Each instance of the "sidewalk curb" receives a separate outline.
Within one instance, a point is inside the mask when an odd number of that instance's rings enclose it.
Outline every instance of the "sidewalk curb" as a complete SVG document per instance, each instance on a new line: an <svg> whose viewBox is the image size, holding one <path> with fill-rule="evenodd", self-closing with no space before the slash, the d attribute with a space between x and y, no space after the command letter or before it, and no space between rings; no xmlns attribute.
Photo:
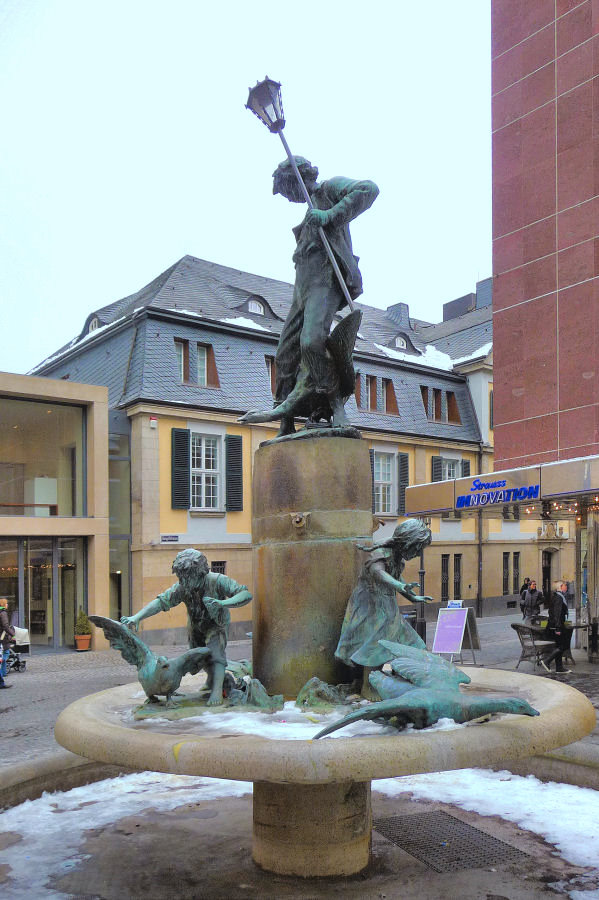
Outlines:
<svg viewBox="0 0 599 900"><path fill-rule="evenodd" d="M33 761L13 764L0 770L0 810L15 806L25 801L39 798L44 792L67 791L73 788L123 774L128 774L136 770L124 766L108 765L91 761L66 750L62 749Z"/></svg>

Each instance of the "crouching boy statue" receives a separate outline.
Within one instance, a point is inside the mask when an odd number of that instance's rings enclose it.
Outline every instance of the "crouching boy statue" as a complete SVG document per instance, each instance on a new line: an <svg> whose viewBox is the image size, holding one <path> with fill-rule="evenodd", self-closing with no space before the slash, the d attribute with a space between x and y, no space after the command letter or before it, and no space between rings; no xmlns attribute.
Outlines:
<svg viewBox="0 0 599 900"><path fill-rule="evenodd" d="M187 549L178 553L172 565L172 571L180 580L158 596L134 615L122 617L121 622L138 630L139 622L162 611L166 611L183 602L187 608L189 648L206 647L211 650L212 660L208 668L207 688L210 692L208 705L219 705L223 699L222 691L226 664L226 649L230 619L229 608L242 606L250 602L252 595L246 587L223 575L211 572L204 554L194 549Z"/></svg>

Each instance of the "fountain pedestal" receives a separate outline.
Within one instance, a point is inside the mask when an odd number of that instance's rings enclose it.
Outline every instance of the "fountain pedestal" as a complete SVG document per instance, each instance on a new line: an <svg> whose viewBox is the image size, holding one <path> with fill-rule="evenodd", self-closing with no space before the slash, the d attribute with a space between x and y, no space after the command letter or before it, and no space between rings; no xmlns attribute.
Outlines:
<svg viewBox="0 0 599 900"><path fill-rule="evenodd" d="M370 462L367 443L360 439L316 434L262 445L256 453L254 462L252 536L254 547L255 594L253 604L253 672L270 694L284 694L287 699L295 698L304 684L313 676L332 684L353 680L354 675L334 656L347 603L359 575L361 556L355 540L371 541L373 525Z"/></svg>
<svg viewBox="0 0 599 900"><path fill-rule="evenodd" d="M302 785L255 782L253 790L253 859L261 867L278 874L301 876L325 876L354 874L365 868L369 861L372 822L370 782L347 782L342 783Z"/></svg>

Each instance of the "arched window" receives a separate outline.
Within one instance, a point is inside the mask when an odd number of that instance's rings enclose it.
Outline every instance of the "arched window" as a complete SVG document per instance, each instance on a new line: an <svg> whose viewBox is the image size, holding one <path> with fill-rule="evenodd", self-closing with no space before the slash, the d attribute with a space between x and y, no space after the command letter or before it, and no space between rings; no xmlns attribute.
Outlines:
<svg viewBox="0 0 599 900"><path fill-rule="evenodd" d="M99 327L100 323L98 317L94 316L91 320L88 327L88 333L90 333L94 331Z"/></svg>
<svg viewBox="0 0 599 900"><path fill-rule="evenodd" d="M405 338L400 336L399 336L395 338L395 347L399 349L407 349L407 343Z"/></svg>
<svg viewBox="0 0 599 900"><path fill-rule="evenodd" d="M257 300L251 299L248 303L248 311L252 313L260 315L264 315L264 305Z"/></svg>

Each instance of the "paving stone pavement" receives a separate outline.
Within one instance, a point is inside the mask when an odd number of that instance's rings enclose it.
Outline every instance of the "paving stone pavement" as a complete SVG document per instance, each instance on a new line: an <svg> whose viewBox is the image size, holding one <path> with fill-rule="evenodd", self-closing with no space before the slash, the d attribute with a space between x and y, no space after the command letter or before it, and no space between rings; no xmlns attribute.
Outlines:
<svg viewBox="0 0 599 900"><path fill-rule="evenodd" d="M80 653L37 654L27 657L27 670L22 673L11 673L6 680L14 687L7 691L0 691L0 768L41 757L58 749L53 733L54 723L60 711L73 701L91 693L134 681L134 672L116 650ZM509 626L512 621L520 621L520 616L503 616L476 620L481 641L481 651L476 651L477 663L489 667L514 669L520 654L519 642L515 633ZM584 651L574 651L577 664L571 675L562 676L563 680L587 694L595 706L599 710L599 665L588 664ZM251 654L250 640L230 643L228 650L230 659L250 658ZM176 656L188 647L172 645L153 649L167 656ZM584 741L596 743L599 751L599 728ZM520 671L530 673L534 671L531 662L521 663ZM472 652L464 650L463 661L467 664L472 662ZM433 628L429 623L428 644L432 642Z"/></svg>

